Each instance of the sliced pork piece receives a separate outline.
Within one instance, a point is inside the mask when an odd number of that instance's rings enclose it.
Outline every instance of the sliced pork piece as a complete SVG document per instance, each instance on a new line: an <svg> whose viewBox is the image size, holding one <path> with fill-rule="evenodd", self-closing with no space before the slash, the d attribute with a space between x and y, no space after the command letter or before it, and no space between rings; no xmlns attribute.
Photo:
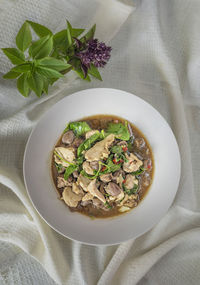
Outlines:
<svg viewBox="0 0 200 285"><path fill-rule="evenodd" d="M125 154L125 155L128 160L128 162L124 162L123 165L123 170L128 173L130 173L136 171L142 166L143 162L139 159L132 153L129 154L131 155Z"/></svg>
<svg viewBox="0 0 200 285"><path fill-rule="evenodd" d="M99 161L93 161L91 162L90 163L90 167L95 170L98 171L99 167Z"/></svg>
<svg viewBox="0 0 200 285"><path fill-rule="evenodd" d="M120 187L115 183L114 182L110 182L105 188L105 190L109 195L114 196L118 196L121 192L122 191Z"/></svg>
<svg viewBox="0 0 200 285"><path fill-rule="evenodd" d="M69 165L70 164L65 161L67 161L71 163L73 163L75 159L75 151L73 147L56 147L55 150L57 153L62 159L60 159L55 153L54 155L54 159L57 164L61 164L65 167L68 167Z"/></svg>
<svg viewBox="0 0 200 285"><path fill-rule="evenodd" d="M82 166L84 171L88 174L90 175L94 175L94 169L92 169L89 162L87 161L85 161Z"/></svg>
<svg viewBox="0 0 200 285"><path fill-rule="evenodd" d="M86 131L85 138L88 139L89 138L96 133L100 133L99 132L98 130L91 130L87 132Z"/></svg>
<svg viewBox="0 0 200 285"><path fill-rule="evenodd" d="M72 144L73 140L74 140L75 136L72 130L71 130L67 131L67 132L63 134L62 138L62 142L65 144L70 145L68 144Z"/></svg>
<svg viewBox="0 0 200 285"><path fill-rule="evenodd" d="M80 202L83 196L80 194L78 195L73 192L71 187L67 187L65 188L64 189L64 190L62 194L62 198L66 204L70 207L77 207L79 200Z"/></svg>
<svg viewBox="0 0 200 285"><path fill-rule="evenodd" d="M111 146L115 139L115 135L113 134L111 134L106 137L106 138L99 142L98 142L91 148L85 152L85 156L86 160L91 161L96 161L100 160L104 158L107 158L110 152L108 148Z"/></svg>
<svg viewBox="0 0 200 285"><path fill-rule="evenodd" d="M80 193L83 197L84 193L82 189L81 189L79 185L77 185L74 181L72 184L72 190L75 194L79 195Z"/></svg>
<svg viewBox="0 0 200 285"><path fill-rule="evenodd" d="M138 180L135 178L136 177L130 174L129 174L127 175L126 176L124 184L125 187L130 190L131 189L133 188L136 183L138 186Z"/></svg>
<svg viewBox="0 0 200 285"><path fill-rule="evenodd" d="M80 174L77 180L77 184L81 186L82 187L84 191L88 192L87 188L91 181L91 180L86 177L85 177L81 174Z"/></svg>
<svg viewBox="0 0 200 285"><path fill-rule="evenodd" d="M95 179L91 181L87 188L87 191L95 197L96 197L104 203L106 202L105 198L101 192L97 189L96 183L96 179Z"/></svg>
<svg viewBox="0 0 200 285"><path fill-rule="evenodd" d="M72 182L68 181L70 180L65 180L64 177L62 177L58 176L57 179L57 186L58 188L62 188L68 186L72 186Z"/></svg>
<svg viewBox="0 0 200 285"><path fill-rule="evenodd" d="M108 174L103 174L100 176L100 180L103 182L107 183L111 181L112 181L113 178L112 173L106 173Z"/></svg>

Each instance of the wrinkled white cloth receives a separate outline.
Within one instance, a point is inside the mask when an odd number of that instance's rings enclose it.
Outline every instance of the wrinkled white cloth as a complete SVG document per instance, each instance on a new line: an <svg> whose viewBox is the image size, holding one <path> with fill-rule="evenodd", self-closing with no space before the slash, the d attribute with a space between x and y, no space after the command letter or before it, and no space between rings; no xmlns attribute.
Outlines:
<svg viewBox="0 0 200 285"><path fill-rule="evenodd" d="M200 230L200 194L199 190L200 180L200 151L199 147L200 135L199 123L200 119L200 35L199 31L200 21L200 2L196 0L146 0L136 1L136 10L132 13L131 1L99 1L87 0L61 1L12 0L0 2L0 46L9 47L13 44L17 30L26 18L45 24L55 31L63 27L67 17L75 26L89 26L97 20L98 28L97 33L101 39L109 42L113 49L110 62L102 71L103 82L94 81L90 83L85 83L70 74L50 90L50 94L39 99L32 96L27 99L17 94L14 82L0 79L0 280L2 284L85 284L89 285L122 284L153 285L157 284L176 285L199 284L200 274L200 246L199 242ZM122 89L133 93L150 103L166 118L175 134L180 148L182 163L181 181L174 203L166 215L155 227L141 237L116 246L103 247L99 246L93 247L71 241L57 233L46 224L35 211L26 193L23 180L22 163L25 145L31 130L44 112L60 99L76 91L91 87L109 87ZM11 67L1 53L0 62L0 71L5 72Z"/></svg>

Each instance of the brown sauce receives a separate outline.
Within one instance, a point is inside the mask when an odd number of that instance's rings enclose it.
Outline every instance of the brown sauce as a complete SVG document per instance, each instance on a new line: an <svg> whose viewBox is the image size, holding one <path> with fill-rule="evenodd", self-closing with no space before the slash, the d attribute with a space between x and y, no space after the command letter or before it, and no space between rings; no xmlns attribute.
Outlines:
<svg viewBox="0 0 200 285"><path fill-rule="evenodd" d="M153 177L154 167L153 154L150 146L147 140L140 130L136 126L129 122L131 126L133 134L135 139L133 145L133 153L140 159L144 161L151 161L151 168L141 174L137 177L139 181L139 188L138 192L137 205L142 200L150 187L152 182ZM92 129L97 129L99 130L106 129L110 122L118 122L124 124L126 120L117 116L111 115L94 115L96 116L85 117L77 121L83 121L87 122ZM119 212L117 207L114 207L108 211L105 211L101 209L98 209L92 205L84 206L79 205L75 208L68 208L72 211L77 211L92 218L104 218L124 214L124 213ZM57 184L57 179L58 173L54 163L54 159L52 154L52 163L51 165L53 181L61 199L62 193L64 188L58 188L56 184ZM136 143L137 139L143 139L145 143L143 147L138 147ZM62 143L61 138L62 140L62 134L54 147L63 146L67 146ZM146 184L147 179L148 177L148 185Z"/></svg>

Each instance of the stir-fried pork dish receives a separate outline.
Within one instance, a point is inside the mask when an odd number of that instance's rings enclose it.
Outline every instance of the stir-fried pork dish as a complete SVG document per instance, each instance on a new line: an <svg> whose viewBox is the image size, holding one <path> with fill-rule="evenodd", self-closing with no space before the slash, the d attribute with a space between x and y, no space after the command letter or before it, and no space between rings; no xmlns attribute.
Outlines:
<svg viewBox="0 0 200 285"><path fill-rule="evenodd" d="M107 115L99 115L85 118L80 121L70 122L65 129L61 137L54 148L52 159L52 172L55 185L61 198L68 206L71 211L77 211L86 215L99 218L115 216L135 208L144 196L151 183L153 174L153 158L151 149L145 137L134 125L119 117Z"/></svg>

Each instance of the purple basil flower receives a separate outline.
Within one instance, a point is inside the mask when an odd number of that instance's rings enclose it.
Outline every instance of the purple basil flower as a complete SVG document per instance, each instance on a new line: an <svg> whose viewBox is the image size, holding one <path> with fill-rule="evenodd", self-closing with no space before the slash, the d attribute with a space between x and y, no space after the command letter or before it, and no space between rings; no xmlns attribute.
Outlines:
<svg viewBox="0 0 200 285"><path fill-rule="evenodd" d="M91 39L93 40L89 40L86 45L86 49L76 54L77 57L79 57L83 65L89 68L91 63L93 63L95 67L104 67L110 58L111 49L113 49L111 47L104 45L106 44L102 42L98 42L98 39Z"/></svg>

